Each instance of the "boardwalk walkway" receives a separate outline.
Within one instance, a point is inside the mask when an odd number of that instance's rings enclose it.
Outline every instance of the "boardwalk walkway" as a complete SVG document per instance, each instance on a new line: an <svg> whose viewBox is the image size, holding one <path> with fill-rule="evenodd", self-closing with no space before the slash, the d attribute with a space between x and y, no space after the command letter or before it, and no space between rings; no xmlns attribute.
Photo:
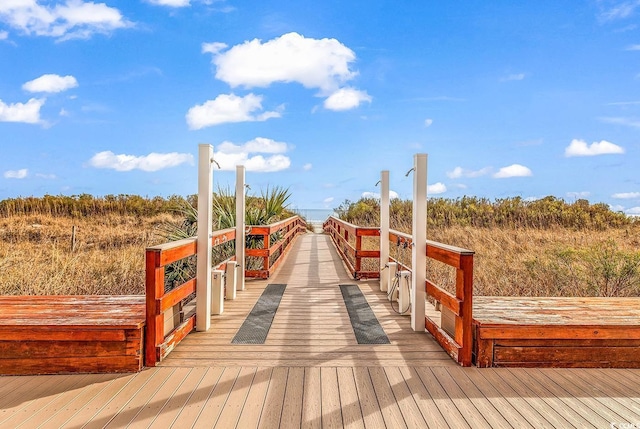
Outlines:
<svg viewBox="0 0 640 429"><path fill-rule="evenodd" d="M309 233L298 240L285 263L271 280L250 282L236 300L228 303L224 316L214 316L210 332L190 334L160 366L133 375L81 375L0 377L0 428L100 428L104 427L165 428L217 427L222 428L281 427L454 428L477 427L534 428L543 427L608 428L640 423L640 370L477 369L456 367L427 335L409 332L407 318L395 315L374 282L355 282L349 279L327 237ZM231 339L268 282L288 285L265 345L231 345ZM357 345L337 284L359 284L391 341L389 345Z"/></svg>

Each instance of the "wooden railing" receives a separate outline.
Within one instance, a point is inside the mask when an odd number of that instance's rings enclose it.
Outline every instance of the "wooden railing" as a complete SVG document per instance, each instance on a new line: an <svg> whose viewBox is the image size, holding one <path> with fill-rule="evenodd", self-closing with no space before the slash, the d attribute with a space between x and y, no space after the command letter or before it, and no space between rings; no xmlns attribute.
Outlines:
<svg viewBox="0 0 640 429"><path fill-rule="evenodd" d="M294 216L279 222L264 226L248 226L247 237L254 236L262 236L262 248L250 248L246 249L246 257L256 257L262 259L262 268L255 270L246 270L246 277L262 278L265 279L270 277L271 273L275 270L284 258L283 257L289 250L293 240L298 234L306 231L306 223L298 216Z"/></svg>
<svg viewBox="0 0 640 429"><path fill-rule="evenodd" d="M168 265L190 257L195 257L197 250L197 238L189 238L146 248L146 322L145 345L145 366L154 366L165 358L173 349L195 326L195 312L185 314L182 305L185 300L196 293L196 278L191 278L169 291L165 292L165 269ZM264 258L262 270L245 270L245 276L250 277L268 278L282 260L296 235L306 230L306 225L300 217L295 216L280 222L265 226L249 226L247 236L263 236L263 249L246 249L246 256L256 256ZM223 230L214 231L211 238L213 249L235 240L235 227ZM224 270L228 261L235 260L234 256L219 264L215 269Z"/></svg>
<svg viewBox="0 0 640 429"><path fill-rule="evenodd" d="M443 314L453 317L453 326L449 333L429 317L425 317L425 324L426 328L455 361L464 366L470 366L472 361L473 333L472 329L473 277L473 251L427 240L426 256L456 269L455 296L427 279L425 286L426 293L443 307ZM323 226L326 233L330 234L339 252L354 278L375 278L380 276L379 272L358 271L361 266L358 261L358 257L380 258L380 250L361 250L361 242L357 237L372 236L379 235L379 228L363 228L330 216ZM388 238L392 243L410 248L412 243L412 236L391 229ZM399 269L412 269L390 257L390 262L399 262ZM351 244L349 240L351 236L356 236L355 246Z"/></svg>
<svg viewBox="0 0 640 429"><path fill-rule="evenodd" d="M380 254L379 250L366 250L362 249L362 237L380 237L380 232L379 228L371 227L361 227L341 220L334 217L329 217L323 224L324 231L331 236L336 247L354 279L371 278L375 278L379 277L379 271L364 271L362 268L362 258L380 258Z"/></svg>

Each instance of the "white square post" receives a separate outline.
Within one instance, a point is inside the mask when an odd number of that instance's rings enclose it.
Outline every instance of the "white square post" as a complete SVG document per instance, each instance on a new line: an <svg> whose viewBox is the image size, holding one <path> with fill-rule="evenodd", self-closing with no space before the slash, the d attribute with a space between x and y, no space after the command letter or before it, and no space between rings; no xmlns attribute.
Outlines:
<svg viewBox="0 0 640 429"><path fill-rule="evenodd" d="M389 185L389 170L381 171L381 180L380 178L381 188L380 215L380 291L387 291L389 286L389 277L383 274L386 265L388 269L389 255L389 230L390 226L389 221L390 202Z"/></svg>
<svg viewBox="0 0 640 429"><path fill-rule="evenodd" d="M224 292L223 279L224 271L220 270L212 270L212 315L221 315L224 310Z"/></svg>
<svg viewBox="0 0 640 429"><path fill-rule="evenodd" d="M427 209L427 154L415 154L414 159L413 207L412 234L412 257L411 312L411 326L414 331L424 332L425 328L426 271L426 249Z"/></svg>
<svg viewBox="0 0 640 429"><path fill-rule="evenodd" d="M237 291L236 282L236 271L237 265L236 261L229 261L226 265L225 276L225 280L226 300L236 300L236 289Z"/></svg>
<svg viewBox="0 0 640 429"><path fill-rule="evenodd" d="M245 167L240 165L236 166L236 190L235 194L236 198L236 237L235 242L236 246L236 261L238 265L239 272L236 281L236 290L245 290L245 221L245 210L246 206L245 197Z"/></svg>
<svg viewBox="0 0 640 429"><path fill-rule="evenodd" d="M213 173L212 165L213 147L208 144L200 144L198 158L198 201L197 242L196 307L196 331L206 331L210 328L211 304L211 269L212 257L211 253L212 247L211 241L212 231L212 207Z"/></svg>

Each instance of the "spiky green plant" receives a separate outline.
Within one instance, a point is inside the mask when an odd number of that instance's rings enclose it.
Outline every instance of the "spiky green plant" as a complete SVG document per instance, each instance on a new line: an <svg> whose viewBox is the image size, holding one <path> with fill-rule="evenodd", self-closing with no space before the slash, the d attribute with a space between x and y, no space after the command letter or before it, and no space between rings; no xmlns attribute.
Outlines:
<svg viewBox="0 0 640 429"><path fill-rule="evenodd" d="M287 210L287 202L290 198L290 194L287 188L277 186L261 192L259 197L247 196L246 204L245 221L246 225L267 225L278 221L293 214ZM174 209L183 219L177 223L166 223L160 227L160 233L168 242L195 236L197 232L197 209L189 202L185 200ZM235 194L228 188L221 188L214 194L212 203L213 219L213 229L218 230L234 227L236 223ZM169 289L195 276L195 257L190 257L174 263L165 269L166 288ZM235 253L235 241L214 247L212 258L214 264L220 263ZM246 248L259 248L263 246L262 237L247 235L245 244ZM247 269L259 269L262 265L262 260L258 258L247 258ZM270 245L281 238L279 232L270 236Z"/></svg>

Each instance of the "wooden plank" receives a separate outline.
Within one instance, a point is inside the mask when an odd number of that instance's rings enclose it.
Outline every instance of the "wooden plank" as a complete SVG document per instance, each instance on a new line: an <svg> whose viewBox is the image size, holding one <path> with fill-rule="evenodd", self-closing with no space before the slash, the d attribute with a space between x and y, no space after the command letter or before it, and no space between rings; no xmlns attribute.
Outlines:
<svg viewBox="0 0 640 429"><path fill-rule="evenodd" d="M182 409L180 411L176 419L182 426L191 428L199 416L214 390L223 372L223 368L205 368L206 371L200 383L196 385L193 392Z"/></svg>
<svg viewBox="0 0 640 429"><path fill-rule="evenodd" d="M266 396L260 420L258 427L266 429L278 428L280 424L286 386L288 372L288 368L284 367L278 367L273 370Z"/></svg>
<svg viewBox="0 0 640 429"><path fill-rule="evenodd" d="M126 427L134 429L150 427L153 422L167 403L174 395L176 391L183 383L185 379L189 374L191 370L190 368L177 368L174 372L169 375L159 389L157 389L154 393L149 395L147 402L137 410L137 412L128 423Z"/></svg>
<svg viewBox="0 0 640 429"><path fill-rule="evenodd" d="M491 424L487 421L485 416L475 407L475 405L471 400L459 386L448 371L443 371L442 368L432 368L431 370L437 380L446 392L460 412L473 427L482 428L490 428Z"/></svg>
<svg viewBox="0 0 640 429"><path fill-rule="evenodd" d="M102 357L119 356L140 356L140 341L134 342L100 341L66 341L62 342L58 341L31 341L27 340L22 342L14 341L0 341L0 361L6 359L11 359L18 363L20 359L31 358L45 358L59 356L63 356L68 358L75 357L89 357L98 356Z"/></svg>
<svg viewBox="0 0 640 429"><path fill-rule="evenodd" d="M342 412L341 412L339 396L335 393L339 393L336 367L323 367L320 371L321 378L322 406L322 427L336 428L343 426Z"/></svg>
<svg viewBox="0 0 640 429"><path fill-rule="evenodd" d="M355 381L364 421L366 428L372 427L376 428L381 427L385 427L385 424L381 409L381 406L378 401L376 394L368 369L364 368L353 368Z"/></svg>
<svg viewBox="0 0 640 429"><path fill-rule="evenodd" d="M430 368L415 368L415 372L419 377L429 394L433 399L440 412L446 419L450 427L461 428L470 428L470 426L443 387L437 380L435 376L431 371Z"/></svg>
<svg viewBox="0 0 640 429"><path fill-rule="evenodd" d="M602 398L597 394L587 397L583 393L590 390L595 393L594 384L580 386L581 382L575 377L571 376L571 371L567 370L559 370L551 371L545 369L541 370L534 370L542 376L546 377L560 388L567 392L571 396L578 398L591 410L591 414L596 413L610 422L636 421L638 416L613 401Z"/></svg>
<svg viewBox="0 0 640 429"><path fill-rule="evenodd" d="M499 392L499 396L504 398L510 405L520 413L527 422L535 427L552 427L556 428L571 427L592 427L583 419L550 392L534 382L526 382L517 378L511 373L504 369L492 370L479 370L477 374L485 379L482 385L493 388Z"/></svg>
<svg viewBox="0 0 640 429"><path fill-rule="evenodd" d="M640 365L640 347L563 347L557 343L551 343L547 346L543 347L508 347L496 346L494 349L494 363L499 366L505 363L516 363L523 364L539 362L554 366L560 367L566 364L578 366L582 363L589 365L598 364L605 368L608 364L623 363Z"/></svg>
<svg viewBox="0 0 640 429"><path fill-rule="evenodd" d="M138 390L129 399L122 408L121 408L106 421L108 422L103 422L102 426L98 426L98 421L92 420L93 427L116 428L126 427L136 416L139 412L149 401L155 394L174 373L175 369L156 371L155 376L150 379Z"/></svg>
<svg viewBox="0 0 640 429"><path fill-rule="evenodd" d="M187 297L192 294L196 292L196 280L197 279L193 278L184 283L165 294L158 300L156 300L156 315L160 314L164 312L174 306Z"/></svg>
<svg viewBox="0 0 640 429"><path fill-rule="evenodd" d="M586 325L581 326L557 325L540 326L538 325L521 325L515 326L503 327L497 326L493 327L484 325L480 327L479 332L480 338L485 339L552 339L556 340L597 339L639 339L634 326Z"/></svg>
<svg viewBox="0 0 640 429"><path fill-rule="evenodd" d="M526 369L511 369L500 372L502 379L508 381L511 387L522 397L530 395L541 399L536 401L530 401L542 415L556 427L566 427L569 422L579 422L578 427L604 427L610 423L584 404L579 398L572 397L550 380L540 375L536 370ZM531 392L539 391L540 395Z"/></svg>
<svg viewBox="0 0 640 429"><path fill-rule="evenodd" d="M208 369L200 366L199 368L192 368L170 397L164 404L155 418L148 427L171 427L176 421L178 415L183 409L194 392L196 388L201 382ZM137 418L134 425L140 425Z"/></svg>
<svg viewBox="0 0 640 429"><path fill-rule="evenodd" d="M152 391L158 384L162 382L168 371L172 371L172 369L164 369L161 371L155 371L147 370L135 375L127 376L128 382L118 390L99 407L92 416L83 422L83 428L92 429L104 428L115 416L122 412L127 412L125 407L129 402L147 383L151 382L147 391Z"/></svg>
<svg viewBox="0 0 640 429"><path fill-rule="evenodd" d="M160 360L161 361L174 349L176 345L192 331L195 329L196 321L195 314L191 315L193 316L187 318L186 320L173 330L170 334L165 337L163 342L158 348L158 352Z"/></svg>
<svg viewBox="0 0 640 429"><path fill-rule="evenodd" d="M221 413L237 379L240 373L240 368L231 368L225 368L213 390L208 397L197 419L192 427L194 428L209 428L214 427Z"/></svg>
<svg viewBox="0 0 640 429"><path fill-rule="evenodd" d="M369 372L375 393L382 412L385 423L387 427L400 428L406 428L407 426L392 390L383 368L377 367L369 367Z"/></svg>
<svg viewBox="0 0 640 429"><path fill-rule="evenodd" d="M425 427L426 423L418 407L416 402L407 385L398 367L385 367L385 373L396 401L400 409L406 425L410 428Z"/></svg>
<svg viewBox="0 0 640 429"><path fill-rule="evenodd" d="M242 411L245 406L250 387L253 382L256 372L256 368L242 368L220 415L215 425L222 428L229 428L236 427Z"/></svg>
<svg viewBox="0 0 640 429"><path fill-rule="evenodd" d="M496 409L493 405L483 394L473 382L465 375L466 371L460 367L447 368L446 373L455 383L459 388L459 394L466 396L478 411L485 419L491 428L509 428L513 425L501 413L505 410ZM434 369L433 371L438 378L438 374L444 375L442 369Z"/></svg>
<svg viewBox="0 0 640 429"><path fill-rule="evenodd" d="M596 371L590 371L588 375L580 371L573 371L569 372L563 372L563 376L571 382L575 382L577 386L581 386L587 391L593 393L596 398L606 406L625 418L625 421L631 421L640 422L640 398L636 397L628 397L629 389L621 389L619 381L615 381L610 378L603 377Z"/></svg>
<svg viewBox="0 0 640 429"><path fill-rule="evenodd" d="M402 376L426 423L426 426L432 428L445 428L449 426L445 419L438 408L434 400L424 386L420 378L416 372L415 368L400 367L399 370Z"/></svg>
<svg viewBox="0 0 640 429"><path fill-rule="evenodd" d="M426 282L426 293L431 296L437 301L441 302L445 306L451 310L455 315L460 316L462 313L462 301L458 299L454 296L448 292L440 288L440 287L428 280Z"/></svg>
<svg viewBox="0 0 640 429"><path fill-rule="evenodd" d="M28 417L19 421L8 421L3 424L4 427L15 427L19 424L21 428L30 429L40 427L44 424L47 427L57 427L56 425L48 423L49 419L57 415L60 410L65 408L68 404L73 402L81 396L90 395L91 391L94 386L92 381L99 383L113 376L107 375L92 375L84 376L74 377L75 381L72 385L68 385L57 394L34 401L33 408L22 410ZM62 415L63 421L67 419L69 415Z"/></svg>
<svg viewBox="0 0 640 429"><path fill-rule="evenodd" d="M337 369L339 396L340 400L343 420L343 426L346 428L364 428L363 418L355 381L353 372L353 368L342 367Z"/></svg>
<svg viewBox="0 0 640 429"><path fill-rule="evenodd" d="M236 426L238 428L257 428L260 420L262 410L273 369L265 367L258 367L252 383L241 415Z"/></svg>
<svg viewBox="0 0 640 429"><path fill-rule="evenodd" d="M111 372L115 373L138 372L141 367L141 357L131 356L115 356L107 357L96 356L92 357L64 357L40 358L6 359L0 359L0 374L8 374L17 375L69 373L107 373Z"/></svg>
<svg viewBox="0 0 640 429"><path fill-rule="evenodd" d="M122 391L125 387L136 376L132 375L126 376L119 376L105 386L105 388L98 393L90 397L87 397L88 401L84 406L76 408L76 413L57 427L64 428L82 427L86 423L90 421L104 406Z"/></svg>
<svg viewBox="0 0 640 429"><path fill-rule="evenodd" d="M303 406L301 427L304 429L320 429L322 426L322 399L321 384L320 367L306 367L304 377Z"/></svg>
<svg viewBox="0 0 640 429"><path fill-rule="evenodd" d="M302 418L302 410L304 386L304 377L305 369L301 367L289 369L283 405L281 421L280 423L282 427L300 427Z"/></svg>
<svg viewBox="0 0 640 429"><path fill-rule="evenodd" d="M492 414L498 413L508 422L508 426L520 428L529 428L533 429L534 427L529 421L526 416L532 412L531 408L527 406L521 407L516 407L505 398L509 396L507 391L499 391L497 387L488 382L482 375L483 371L473 368L468 368L464 369L458 368L451 368L452 372L457 382L467 395L476 395L479 397L484 396L485 399L490 402L494 409L488 411Z"/></svg>

